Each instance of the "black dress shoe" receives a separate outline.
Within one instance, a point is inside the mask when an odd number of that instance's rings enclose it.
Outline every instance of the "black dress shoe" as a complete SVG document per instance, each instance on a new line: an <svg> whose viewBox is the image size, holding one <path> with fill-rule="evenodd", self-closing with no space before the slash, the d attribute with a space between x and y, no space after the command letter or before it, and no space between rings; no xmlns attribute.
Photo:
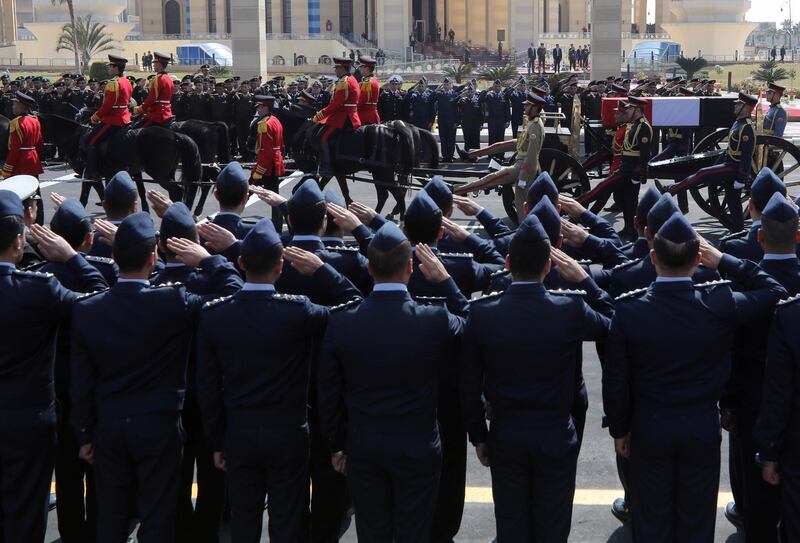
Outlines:
<svg viewBox="0 0 800 543"><path fill-rule="evenodd" d="M625 499L621 498L616 498L612 504L611 511L614 517L624 524L627 524L630 520L630 511L626 503Z"/></svg>
<svg viewBox="0 0 800 543"><path fill-rule="evenodd" d="M743 529L743 520L739 513L735 502L732 501L727 503L724 513L726 518L731 524L740 529Z"/></svg>

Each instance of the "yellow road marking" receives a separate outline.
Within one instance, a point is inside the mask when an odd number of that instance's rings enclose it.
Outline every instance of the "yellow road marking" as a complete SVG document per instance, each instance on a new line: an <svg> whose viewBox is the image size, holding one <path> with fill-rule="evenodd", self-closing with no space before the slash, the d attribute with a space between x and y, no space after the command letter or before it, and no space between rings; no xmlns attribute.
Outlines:
<svg viewBox="0 0 800 543"><path fill-rule="evenodd" d="M575 490L574 505L595 506L610 506L616 498L622 497L623 494L621 489L603 489L581 488ZM470 504L493 504L492 491L491 487L481 487L469 486L465 488L465 503ZM717 507L723 507L729 502L733 500L731 492L721 492L718 494ZM197 485L193 483L192 493L192 497L196 499L197 493ZM51 486L51 492L55 492L55 482Z"/></svg>

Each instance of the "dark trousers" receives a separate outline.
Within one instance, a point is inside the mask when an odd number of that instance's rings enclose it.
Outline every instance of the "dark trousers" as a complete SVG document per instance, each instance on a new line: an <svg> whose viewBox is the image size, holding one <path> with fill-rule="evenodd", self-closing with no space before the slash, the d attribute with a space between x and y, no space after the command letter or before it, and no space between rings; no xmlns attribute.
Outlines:
<svg viewBox="0 0 800 543"><path fill-rule="evenodd" d="M567 542L570 530L578 451L576 431L570 418L564 420L538 421L525 417L507 417L497 414L493 420L488 443L491 462L492 490L494 499L498 541L515 542L539 541L544 542Z"/></svg>
<svg viewBox="0 0 800 543"><path fill-rule="evenodd" d="M480 148L480 126L473 127L469 126L462 126L462 130L464 138L464 146L466 151Z"/></svg>
<svg viewBox="0 0 800 543"><path fill-rule="evenodd" d="M736 504L737 512L744 519L746 508L744 493L743 473L743 464L740 456L741 448L738 443L739 438L737 434L729 434L728 438L729 444L729 478L733 500Z"/></svg>
<svg viewBox="0 0 800 543"><path fill-rule="evenodd" d="M560 67L561 63L561 60L557 60L555 61L554 62L554 69L555 73L560 73L561 69Z"/></svg>
<svg viewBox="0 0 800 543"><path fill-rule="evenodd" d="M698 188L715 184L725 187L725 200L731 216L731 232L737 232L744 229L744 221L741 200L741 190L733 187L735 181L744 181L739 171L739 165L734 163L727 162L702 169L680 182L670 186L668 190L674 195L691 188Z"/></svg>
<svg viewBox="0 0 800 543"><path fill-rule="evenodd" d="M747 407L740 410L738 421L738 438L736 442L742 469L741 475L744 494L744 503L743 516L745 529L746 543L775 543L779 540L777 526L780 515L780 489L767 483L762 477L760 467L755 462L756 447L752 436L757 414Z"/></svg>
<svg viewBox="0 0 800 543"><path fill-rule="evenodd" d="M303 520L307 516L308 500L308 479L309 435L307 426L290 428L250 427L238 427L232 424L225 434L225 455L232 517L231 524L232 541L236 543L258 543L261 539L265 499L268 495L269 537L270 542L296 543L307 540L307 534L303 534Z"/></svg>
<svg viewBox="0 0 800 543"><path fill-rule="evenodd" d="M155 413L151 414L101 421L96 428L94 435L94 464L98 506L97 540L106 543L124 543L128 536L131 496L135 494L136 515L140 521L137 540L142 543L175 543L175 519L182 438L180 419L177 413Z"/></svg>
<svg viewBox="0 0 800 543"><path fill-rule="evenodd" d="M721 437L717 407L691 408L641 407L633 415L631 438L630 475L631 492L634 505L631 510L635 540L650 543L668 542L707 543L714 541L714 534L719 481Z"/></svg>
<svg viewBox="0 0 800 543"><path fill-rule="evenodd" d="M516 120L512 118L511 122L512 138L512 139L516 139L518 136L519 127L523 124L523 120Z"/></svg>
<svg viewBox="0 0 800 543"><path fill-rule="evenodd" d="M633 231L634 227L633 221L638 203L639 183L633 183L632 179L634 172L632 167L623 163L619 168L587 193L578 198L579 202L585 206L593 202L591 209L592 213L600 213L612 194L623 209L624 229Z"/></svg>
<svg viewBox="0 0 800 543"><path fill-rule="evenodd" d="M455 152L456 136L456 126L454 122L441 124L441 121L438 128L442 156L444 160L452 160Z"/></svg>
<svg viewBox="0 0 800 543"><path fill-rule="evenodd" d="M181 462L176 514L176 539L178 543L218 543L220 526L225 499L225 473L213 466L213 452L209 448L204 438L199 409L196 398L188 396L185 401L181 421L185 437ZM195 474L195 466L197 475L197 495L194 507L192 503L192 491Z"/></svg>
<svg viewBox="0 0 800 543"><path fill-rule="evenodd" d="M55 446L56 417L54 408L37 411L0 412L0 543L44 543L47 524L48 502L53 466Z"/></svg>
<svg viewBox="0 0 800 543"><path fill-rule="evenodd" d="M334 470L331 461L331 453L326 442L321 436L317 419L312 416L310 420L311 438L310 472L313 488L311 500L311 535L313 543L336 543L339 539L343 526L350 524L347 515L350 504L350 499L348 494L347 479L342 475Z"/></svg>
<svg viewBox="0 0 800 543"><path fill-rule="evenodd" d="M466 431L461 420L458 390L440 388L438 416L440 438L442 446L442 466L433 524L432 539L433 543L452 543L460 528L464 508L467 456Z"/></svg>
<svg viewBox="0 0 800 543"><path fill-rule="evenodd" d="M69 422L69 412L62 412L60 416L55 464L58 530L62 543L87 543L95 541L97 517L96 491L92 467L78 457L79 447L73 428Z"/></svg>
<svg viewBox="0 0 800 543"><path fill-rule="evenodd" d="M800 461L800 451L795 447L789 447L779 463L781 480L780 488L781 498L782 530L785 536L783 540L786 543L795 543L800 541L800 516L798 512L800 508Z"/></svg>
<svg viewBox="0 0 800 543"><path fill-rule="evenodd" d="M435 428L425 432L394 432L386 429L382 434L377 427L358 429L350 427L347 444L348 462L348 484L355 508L357 536L359 541L374 543L426 543L430 541L442 462L441 447L438 432Z"/></svg>
<svg viewBox="0 0 800 543"><path fill-rule="evenodd" d="M505 123L491 123L491 121L488 125L488 141L489 145L495 143L504 141ZM497 160L502 159L502 154L496 154L491 156Z"/></svg>

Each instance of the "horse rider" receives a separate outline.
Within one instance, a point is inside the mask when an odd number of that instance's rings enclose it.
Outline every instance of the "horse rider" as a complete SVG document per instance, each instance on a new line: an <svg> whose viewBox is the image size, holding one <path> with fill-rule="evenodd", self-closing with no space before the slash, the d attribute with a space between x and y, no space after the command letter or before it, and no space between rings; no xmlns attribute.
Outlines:
<svg viewBox="0 0 800 543"><path fill-rule="evenodd" d="M377 62L374 58L367 56L363 56L359 57L360 64L359 68L362 77L360 85L360 89L357 112L362 124L379 124L381 121L377 106L380 93L380 84L374 74L375 67Z"/></svg>
<svg viewBox="0 0 800 543"><path fill-rule="evenodd" d="M313 134L319 145L319 175L323 177L331 177L333 173L331 157L331 136L340 132L351 132L360 127L361 123L357 109L360 92L358 82L350 73L352 61L349 57L334 57L335 72L338 77L330 103L313 117L312 121L321 127Z"/></svg>
<svg viewBox="0 0 800 543"><path fill-rule="evenodd" d="M130 81L123 76L128 60L116 55L108 55L107 71L111 79L106 83L103 101L100 107L92 116L90 120L93 127L84 138L82 143L86 153L86 164L82 177L87 180L99 181L99 175L97 170L98 152L98 145L105 140L113 136L119 129L128 125L131 120L130 116L129 105L132 93L132 87Z"/></svg>
<svg viewBox="0 0 800 543"><path fill-rule="evenodd" d="M167 72L167 67L171 61L170 56L159 52L154 52L154 67L158 74L148 82L148 93L142 105L134 108L134 115L140 115L133 125L137 128L155 125L164 126L173 120L172 106L171 102L174 91L174 82Z"/></svg>
<svg viewBox="0 0 800 543"><path fill-rule="evenodd" d="M734 110L736 119L729 132L727 149L724 162L702 169L678 183L671 185L666 189L673 195L692 187L707 186L713 184L722 185L725 189L725 200L731 214L731 232L738 232L744 228L744 221L740 197L741 189L750 182L751 172L751 165L755 150L755 132L751 114L759 98L740 92Z"/></svg>

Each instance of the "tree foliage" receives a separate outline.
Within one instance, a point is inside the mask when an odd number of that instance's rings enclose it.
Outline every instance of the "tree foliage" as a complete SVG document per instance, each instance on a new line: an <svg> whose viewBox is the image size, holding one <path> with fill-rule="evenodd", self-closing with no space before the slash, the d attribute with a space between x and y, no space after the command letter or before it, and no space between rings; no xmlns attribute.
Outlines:
<svg viewBox="0 0 800 543"><path fill-rule="evenodd" d="M763 81L769 84L778 81L788 79L790 78L790 74L786 69L779 67L777 62L772 60L759 64L759 69L752 71L751 74L753 79L759 81Z"/></svg>
<svg viewBox="0 0 800 543"><path fill-rule="evenodd" d="M51 0L52 6L61 5L66 5L68 9L69 16L71 24L75 25L75 20L73 0ZM75 72L77 73L81 73L81 68L78 49L77 45L74 41L72 50L74 54Z"/></svg>
<svg viewBox="0 0 800 543"><path fill-rule="evenodd" d="M443 71L444 75L454 80L455 83L458 84L462 83L462 79L472 74L472 65L464 63L457 64L459 65L454 65L446 66Z"/></svg>
<svg viewBox="0 0 800 543"><path fill-rule="evenodd" d="M480 78L484 80L491 81L499 80L504 84L514 80L518 77L517 68L513 65L509 64L504 66L494 67L490 67L483 69L480 73Z"/></svg>
<svg viewBox="0 0 800 543"><path fill-rule="evenodd" d="M676 62L681 69L687 74L687 79L692 79L696 73L706 67L708 64L707 60L701 57L696 57L688 58L682 56L676 59Z"/></svg>
<svg viewBox="0 0 800 543"><path fill-rule="evenodd" d="M78 16L74 23L67 23L63 26L56 45L56 51L66 50L77 52L83 66L88 66L92 58L101 53L112 50L114 41L106 31L105 25L92 20L91 14L84 19Z"/></svg>

